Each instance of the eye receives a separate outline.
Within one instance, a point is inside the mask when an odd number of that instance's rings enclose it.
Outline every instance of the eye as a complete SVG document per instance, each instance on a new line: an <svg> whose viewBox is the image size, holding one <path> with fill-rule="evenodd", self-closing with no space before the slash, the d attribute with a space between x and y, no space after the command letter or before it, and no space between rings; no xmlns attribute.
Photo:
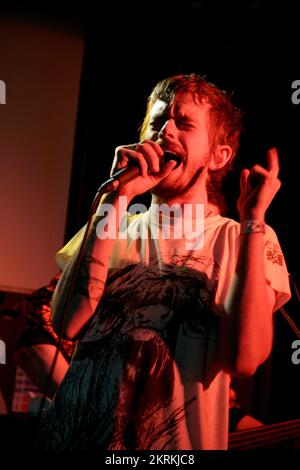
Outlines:
<svg viewBox="0 0 300 470"><path fill-rule="evenodd" d="M183 120L179 120L177 123L177 127L183 129L188 129L193 128L193 124L189 121Z"/></svg>

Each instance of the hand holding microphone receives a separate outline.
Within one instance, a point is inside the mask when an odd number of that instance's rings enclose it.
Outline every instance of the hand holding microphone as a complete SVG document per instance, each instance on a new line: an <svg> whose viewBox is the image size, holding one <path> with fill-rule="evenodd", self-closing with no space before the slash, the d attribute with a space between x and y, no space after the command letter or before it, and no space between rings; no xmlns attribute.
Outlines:
<svg viewBox="0 0 300 470"><path fill-rule="evenodd" d="M165 153L161 146L157 143L148 139L137 144L117 147L111 171L111 178L98 188L105 193L116 189L120 195L125 195L131 198L146 192L154 187L163 179L167 177L178 164L175 155L169 153Z"/></svg>

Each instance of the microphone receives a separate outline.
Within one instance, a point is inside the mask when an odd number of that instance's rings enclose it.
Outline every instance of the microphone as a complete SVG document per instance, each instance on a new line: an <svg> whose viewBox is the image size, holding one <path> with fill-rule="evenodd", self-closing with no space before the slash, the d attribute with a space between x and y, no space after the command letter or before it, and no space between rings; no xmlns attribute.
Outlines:
<svg viewBox="0 0 300 470"><path fill-rule="evenodd" d="M135 164L131 165L133 166L123 168L114 173L109 179L100 186L97 192L105 193L110 192L117 189L120 185L125 184L131 181L140 176L140 168ZM163 157L164 163L173 160L177 162L177 164L174 169L178 167L181 163L181 159L176 155L170 152L165 152Z"/></svg>

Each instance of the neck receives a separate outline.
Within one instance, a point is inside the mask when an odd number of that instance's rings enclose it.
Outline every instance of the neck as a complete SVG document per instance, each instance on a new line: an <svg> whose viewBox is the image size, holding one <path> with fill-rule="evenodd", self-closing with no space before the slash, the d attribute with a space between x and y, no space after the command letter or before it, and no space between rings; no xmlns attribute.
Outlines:
<svg viewBox="0 0 300 470"><path fill-rule="evenodd" d="M197 189L191 188L194 190L188 191L183 195L179 195L171 194L170 195L164 194L152 194L151 205L156 204L166 204L170 206L175 204L180 206L183 214L184 214L185 204L191 205L195 208L197 204L204 204L204 217L209 217L214 215L218 215L220 212L219 208L217 204L210 201L208 201L208 197L206 189L205 181L200 183Z"/></svg>

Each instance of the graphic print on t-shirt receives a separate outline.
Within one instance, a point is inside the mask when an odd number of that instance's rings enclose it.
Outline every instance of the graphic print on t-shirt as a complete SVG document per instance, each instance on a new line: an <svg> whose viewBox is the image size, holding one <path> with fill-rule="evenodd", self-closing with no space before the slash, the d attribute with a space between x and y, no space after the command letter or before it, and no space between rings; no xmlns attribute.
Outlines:
<svg viewBox="0 0 300 470"><path fill-rule="evenodd" d="M214 302L218 279L218 267L214 261L206 257L182 255L177 254L168 258L164 255L164 261L152 258L146 262L136 264L111 272L97 313L88 331L83 339L82 343L96 341L109 335L114 343L122 343L128 335L137 334L138 330L146 330L154 332L163 339L172 357L176 359L186 379L203 380L206 366L203 362L208 359L206 354L202 359L203 347L209 347L208 342L216 340L218 318ZM193 357L198 352L201 358ZM193 360L198 365L192 366ZM191 356L187 357L190 352Z"/></svg>

